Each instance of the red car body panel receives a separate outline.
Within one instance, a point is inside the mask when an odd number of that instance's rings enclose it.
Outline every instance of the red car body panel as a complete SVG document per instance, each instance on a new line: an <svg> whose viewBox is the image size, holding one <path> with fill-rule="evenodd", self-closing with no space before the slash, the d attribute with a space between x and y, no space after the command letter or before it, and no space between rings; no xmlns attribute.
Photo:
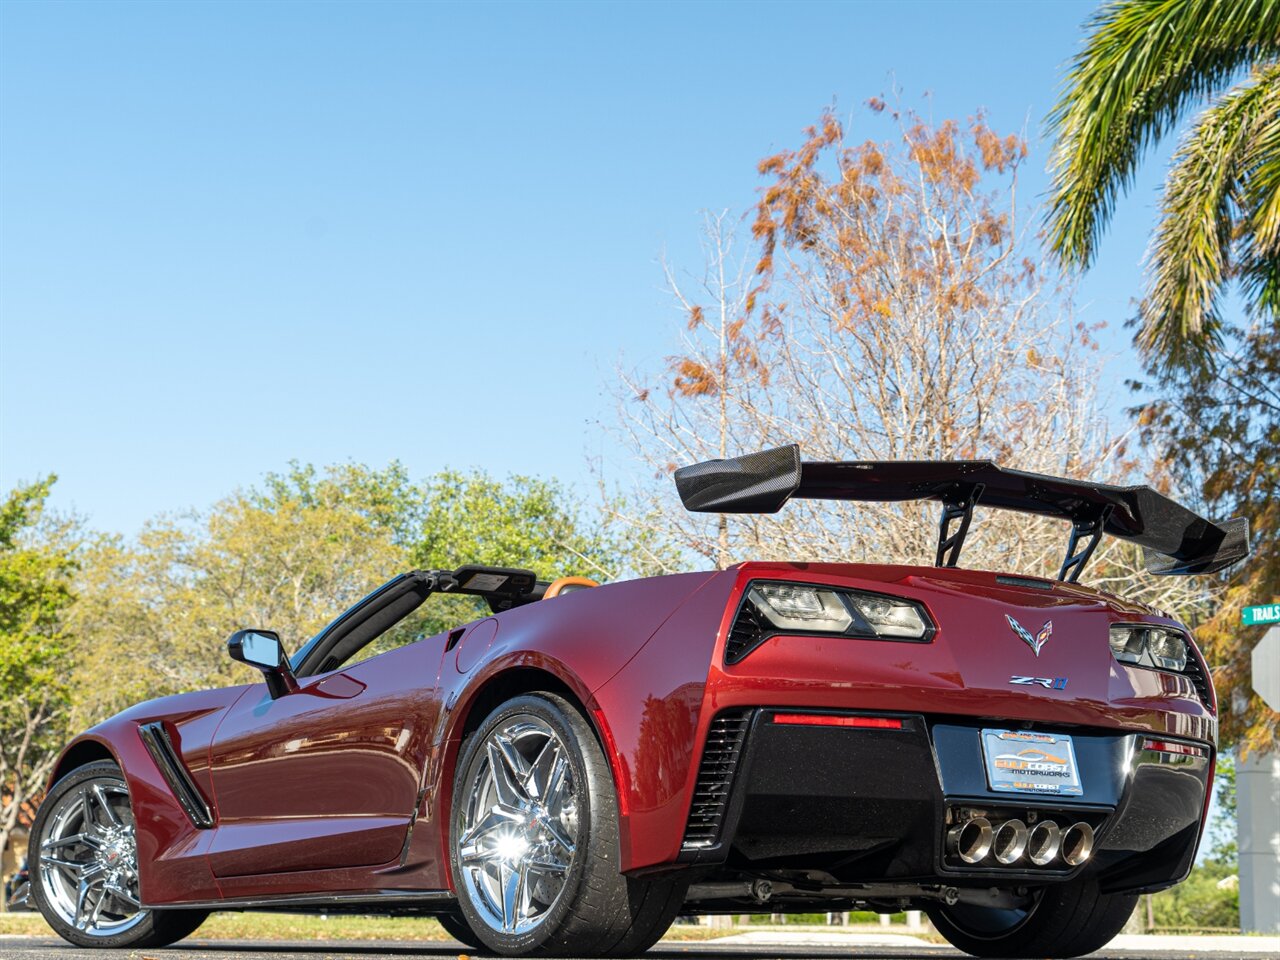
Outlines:
<svg viewBox="0 0 1280 960"><path fill-rule="evenodd" d="M1154 611L1068 582L999 583L996 573L906 566L750 563L719 572L674 575L613 584L527 604L326 674L300 679L300 690L272 701L262 683L164 698L135 706L73 740L55 779L96 743L108 748L124 770L135 811L143 902L164 905L323 892L452 889L446 856L449 800L460 743L490 687L536 670L577 699L605 747L620 798L622 867L630 871L667 867L677 863L708 726L717 712L735 706L857 710L991 718L1164 735L1214 745L1217 721L1187 677L1117 664L1106 641L1111 623L1177 624ZM829 584L903 596L923 602L938 629L929 642L890 642L827 636L774 636L735 665L726 666L722 650L738 604L749 582L756 578ZM217 820L211 830L194 827L138 736L139 724L161 720ZM1052 635L1038 656L1009 629L1007 615L1034 631L1052 619ZM1065 690L1009 685L1013 673L1066 679Z"/></svg>

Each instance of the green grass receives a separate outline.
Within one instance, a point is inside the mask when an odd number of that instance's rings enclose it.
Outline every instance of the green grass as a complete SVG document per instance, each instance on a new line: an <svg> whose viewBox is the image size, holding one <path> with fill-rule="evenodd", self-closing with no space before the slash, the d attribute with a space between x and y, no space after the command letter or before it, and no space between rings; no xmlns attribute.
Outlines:
<svg viewBox="0 0 1280 960"><path fill-rule="evenodd" d="M332 940L443 941L451 939L433 918L334 916L326 919L318 916L271 913L215 913L191 936L195 939L230 940ZM55 936L39 914L24 912L0 914L0 935ZM730 934L735 931L691 925L673 926L665 940L706 940Z"/></svg>

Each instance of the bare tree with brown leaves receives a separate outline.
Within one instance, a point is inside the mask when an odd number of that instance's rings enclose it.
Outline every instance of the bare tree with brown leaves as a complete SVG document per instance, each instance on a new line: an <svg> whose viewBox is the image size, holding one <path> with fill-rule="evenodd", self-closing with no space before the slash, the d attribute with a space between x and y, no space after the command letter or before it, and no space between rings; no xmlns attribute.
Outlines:
<svg viewBox="0 0 1280 960"><path fill-rule="evenodd" d="M663 526L686 550L721 566L747 558L931 563L938 516L934 505L791 502L779 515L704 517L685 513L675 498L669 473L681 465L798 441L808 460L991 459L1022 470L1114 481L1134 474L1124 435L1112 435L1097 398L1101 364L1092 332L1072 317L1069 297L1042 264L1018 206L1018 172L1028 153L1021 138L996 134L982 118L931 125L912 114L891 113L894 139L848 144L842 123L828 112L797 148L766 158L758 167L767 180L750 227L756 247L748 259L737 253L730 219L725 213L706 219L704 276L687 282L668 266L667 283L686 321L679 349L657 384L637 374L621 375L621 430L655 481L647 493L657 512L631 521ZM1055 574L1067 544L1065 525L1048 520L983 511L965 548L964 566ZM1086 576L1108 589L1124 588L1161 606L1183 607L1196 599L1184 585L1145 577L1134 549L1116 542L1097 557ZM872 115L886 111L883 101L872 100Z"/></svg>

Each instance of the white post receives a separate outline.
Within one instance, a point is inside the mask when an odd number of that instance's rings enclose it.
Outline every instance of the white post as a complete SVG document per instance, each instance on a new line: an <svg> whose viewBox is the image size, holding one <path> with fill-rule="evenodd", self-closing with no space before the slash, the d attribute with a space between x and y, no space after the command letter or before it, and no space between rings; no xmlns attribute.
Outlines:
<svg viewBox="0 0 1280 960"><path fill-rule="evenodd" d="M1237 824L1240 918L1242 932L1280 934L1280 750L1262 755L1252 752L1244 762L1237 761Z"/></svg>

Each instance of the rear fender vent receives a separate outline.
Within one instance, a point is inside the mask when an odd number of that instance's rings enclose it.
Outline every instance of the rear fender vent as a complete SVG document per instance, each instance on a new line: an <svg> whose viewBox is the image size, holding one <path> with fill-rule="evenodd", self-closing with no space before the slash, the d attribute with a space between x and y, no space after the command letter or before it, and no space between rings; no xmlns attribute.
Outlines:
<svg viewBox="0 0 1280 960"><path fill-rule="evenodd" d="M1213 712L1213 702L1210 690L1210 685L1199 655L1193 648L1188 651L1187 662L1181 674L1193 683L1198 697L1207 709Z"/></svg>
<svg viewBox="0 0 1280 960"><path fill-rule="evenodd" d="M751 717L750 710L741 709L723 712L714 718L709 726L697 778L689 816L682 846L683 850L697 850L711 847L719 842L730 795L733 779L741 757Z"/></svg>
<svg viewBox="0 0 1280 960"><path fill-rule="evenodd" d="M726 643L724 657L726 664L733 664L738 662L763 642L769 634L768 625L763 619L755 604L746 599L742 605L732 624Z"/></svg>

